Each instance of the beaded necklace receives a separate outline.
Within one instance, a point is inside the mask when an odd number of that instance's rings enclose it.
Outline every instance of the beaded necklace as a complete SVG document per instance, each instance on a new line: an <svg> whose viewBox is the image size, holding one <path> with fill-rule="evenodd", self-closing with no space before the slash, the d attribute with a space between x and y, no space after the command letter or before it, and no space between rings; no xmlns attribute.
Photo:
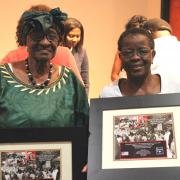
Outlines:
<svg viewBox="0 0 180 180"><path fill-rule="evenodd" d="M35 88L42 89L47 86L48 86L49 83L51 79L52 73L52 68L53 66L51 62L50 64L49 70L48 77L44 82L40 84L36 83L36 81L34 79L33 75L30 70L28 61L26 58L25 62L26 70L28 78L31 83L31 86L32 84Z"/></svg>

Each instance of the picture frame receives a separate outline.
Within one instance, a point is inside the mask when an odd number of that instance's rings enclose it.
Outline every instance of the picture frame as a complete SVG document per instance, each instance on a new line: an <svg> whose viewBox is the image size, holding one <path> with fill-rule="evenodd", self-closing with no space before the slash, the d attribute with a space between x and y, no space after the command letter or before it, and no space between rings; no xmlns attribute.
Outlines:
<svg viewBox="0 0 180 180"><path fill-rule="evenodd" d="M39 179L53 179L53 175L56 170L56 179L67 180L79 180L84 179L85 175L81 171L83 167L87 162L87 129L84 127L70 127L66 128L28 128L6 129L0 129L0 175L0 179L7 174L13 173L17 176L19 171L24 173L22 176L26 178L25 172L29 174L33 172L37 176L38 171L38 177L42 177ZM30 168L31 165L34 168Z"/></svg>
<svg viewBox="0 0 180 180"><path fill-rule="evenodd" d="M90 103L91 104L90 115L90 132L88 158L88 180L108 180L110 179L117 180L121 179L126 180L152 180L150 179L157 180L161 179L166 180L172 179L177 180L180 178L180 138L178 127L180 126L179 118L180 114L180 94L176 94L162 94L142 96L104 98L92 99ZM168 117L165 121L161 119L162 123L155 123L154 130L158 130L165 131L166 127L173 127L173 131L175 140L175 156L171 157L157 157L157 156L149 158L146 154L144 159L144 157L139 157L131 158L134 156L130 156L130 159L121 159L117 161L114 158L114 153L115 143L114 139L115 134L114 127L114 118L119 118L120 120L123 115L128 119L129 117L139 115L143 115L151 115L151 121L148 122L153 122L152 118L160 116L162 114ZM144 146L137 152L143 151L142 155L143 153L148 150ZM137 126L133 126L133 130L137 132ZM173 120L169 118L172 112ZM162 148L157 152L162 153ZM169 150L166 146L164 150ZM156 150L160 149L156 146ZM137 147L137 142L134 146ZM162 141L167 144L165 140ZM151 147L150 143L147 145ZM125 153L129 153L127 150ZM148 143L148 140L145 141ZM155 140L151 142L155 142Z"/></svg>

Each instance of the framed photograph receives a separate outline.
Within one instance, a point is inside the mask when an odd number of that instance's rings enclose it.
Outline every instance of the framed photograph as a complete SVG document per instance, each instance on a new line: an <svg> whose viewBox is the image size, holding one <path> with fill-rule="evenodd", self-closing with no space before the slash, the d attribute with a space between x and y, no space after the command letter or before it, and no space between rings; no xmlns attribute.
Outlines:
<svg viewBox="0 0 180 180"><path fill-rule="evenodd" d="M83 167L87 162L87 130L84 128L45 128L31 129L1 129L0 132L0 180L12 179L21 180L27 179L56 180L78 180L83 178L81 171Z"/></svg>
<svg viewBox="0 0 180 180"><path fill-rule="evenodd" d="M157 180L161 179L166 180L172 179L178 180L180 177L180 133L179 129L180 125L180 94L160 94L158 95L139 96L129 97L121 97L96 99L92 99L90 103L91 104L90 117L90 130L88 164L88 180L108 180L110 179L117 180L121 179L126 180Z"/></svg>

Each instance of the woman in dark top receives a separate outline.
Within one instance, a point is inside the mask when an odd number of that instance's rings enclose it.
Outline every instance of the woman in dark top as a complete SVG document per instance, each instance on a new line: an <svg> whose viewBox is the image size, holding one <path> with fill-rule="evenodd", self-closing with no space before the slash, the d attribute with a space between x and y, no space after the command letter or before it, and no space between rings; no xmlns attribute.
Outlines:
<svg viewBox="0 0 180 180"><path fill-rule="evenodd" d="M77 66L79 70L83 81L86 89L87 95L89 91L89 66L88 59L86 51L83 47L84 35L84 29L81 23L81 22L74 18L69 18L65 21L64 25L64 29L63 44L64 46L69 47L69 48L74 56L76 61Z"/></svg>

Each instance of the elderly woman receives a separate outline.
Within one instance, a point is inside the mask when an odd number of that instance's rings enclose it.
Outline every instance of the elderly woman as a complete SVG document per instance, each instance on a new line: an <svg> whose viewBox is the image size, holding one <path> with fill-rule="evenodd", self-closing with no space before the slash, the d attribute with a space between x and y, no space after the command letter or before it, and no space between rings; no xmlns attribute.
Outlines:
<svg viewBox="0 0 180 180"><path fill-rule="evenodd" d="M165 93L173 93L180 92L180 84L178 79L170 75L166 75L165 73L159 74L151 74L151 65L153 62L153 58L155 55L154 46L154 42L152 37L150 33L140 28L136 28L125 31L121 36L118 41L118 45L119 55L122 61L123 67L127 73L127 78L121 78L115 81L111 84L103 89L100 96L103 97L131 96L152 94Z"/></svg>
<svg viewBox="0 0 180 180"><path fill-rule="evenodd" d="M80 82L71 71L71 70L63 66L59 66L50 62L56 54L56 50L60 42L60 36L63 29L63 25L62 21L66 18L66 14L62 13L58 8L52 10L45 6L35 6L24 12L19 21L17 28L17 42L26 46L29 54L28 58L23 61L0 65L0 128L7 128L42 127L65 127L88 126L88 118L89 108L86 93L84 88Z"/></svg>
<svg viewBox="0 0 180 180"><path fill-rule="evenodd" d="M67 67L73 71L76 76L82 83L84 86L84 83L80 74L78 67L77 67L75 59L72 54L68 49L69 48L61 47L63 46L58 46L56 52L55 56L51 59L52 64L56 64L62 66L62 65L66 67ZM0 60L0 64L9 63L20 61L23 61L28 58L29 54L29 53L27 50L26 43L23 41L19 41L17 42L19 46L17 49L9 51L8 53L5 57ZM47 11L47 7L37 5L39 6L33 6L33 9L36 10L36 8L39 9L39 7L40 7L44 9L44 7Z"/></svg>

